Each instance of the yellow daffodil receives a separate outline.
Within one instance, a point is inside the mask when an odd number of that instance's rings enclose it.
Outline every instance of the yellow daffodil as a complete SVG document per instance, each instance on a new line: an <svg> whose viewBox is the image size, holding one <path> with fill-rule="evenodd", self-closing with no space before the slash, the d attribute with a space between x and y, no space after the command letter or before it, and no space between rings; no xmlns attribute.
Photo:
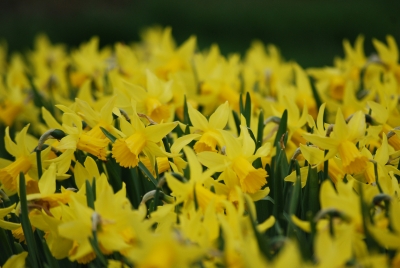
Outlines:
<svg viewBox="0 0 400 268"><path fill-rule="evenodd" d="M122 96L126 96L129 98L119 99L120 106L124 108L127 106L130 108L130 102L128 105L126 100L134 99L136 103L136 111L147 115L153 120L158 123L163 122L170 121L173 115L172 108L169 104L173 96L171 86L172 81L164 82L154 75L151 71L147 70L146 73L147 84L146 89L136 85L125 83L126 90L122 92Z"/></svg>
<svg viewBox="0 0 400 268"><path fill-rule="evenodd" d="M101 176L97 181L96 194L98 197L94 203L95 210L83 205L76 196L72 196L71 201L69 205L72 209L73 216L71 220L59 224L58 228L58 232L60 236L73 241L73 245L69 253L69 260L77 260L82 263L87 263L95 258L92 248L89 241L89 237L92 237L92 232L96 230L99 246L104 254L109 254L115 251L121 251L129 249L134 238L134 232L131 226L131 222L137 222L139 218L138 214L125 204L128 202L125 196L123 197L118 193L114 194L110 185L109 185L105 176Z"/></svg>
<svg viewBox="0 0 400 268"><path fill-rule="evenodd" d="M325 157L326 160L338 154L342 162L344 171L350 174L363 172L367 166L368 158L362 155L355 145L355 142L359 141L364 135L366 128L365 115L360 111L353 115L347 125L344 119L340 108L337 113L334 127L330 137L322 137L316 134L304 134L304 138L321 148L325 149L329 151Z"/></svg>
<svg viewBox="0 0 400 268"><path fill-rule="evenodd" d="M199 141L198 140L194 146L195 153L199 153L205 151L211 151L216 152L217 144L221 149L222 137L219 131L224 129L227 123L230 113L230 109L227 101L225 103L219 106L216 110L210 117L208 121L200 112L196 110L188 103L188 111L191 122L193 126L193 131L196 133L200 133L201 137Z"/></svg>
<svg viewBox="0 0 400 268"><path fill-rule="evenodd" d="M28 174L31 179L38 180L38 175L37 166L36 153L30 151L35 148L37 144L32 144L27 138L27 131L30 125L27 125L17 134L15 139L16 143L11 140L9 133L9 129L7 126L4 140L6 149L16 159L12 162L7 160L7 166L0 169L0 181L4 190L10 194L14 194L18 191L17 182L20 172ZM44 160L48 149L41 154L42 160Z"/></svg>
<svg viewBox="0 0 400 268"><path fill-rule="evenodd" d="M59 235L58 226L62 224L73 220L74 218L72 208L68 206L62 204L59 206L53 207L46 211L42 210L35 209L29 214L29 218L32 225L33 226L45 232L45 238L48 246L53 256L57 259L62 259L68 257L69 252L73 245L74 242Z"/></svg>
<svg viewBox="0 0 400 268"><path fill-rule="evenodd" d="M262 168L255 169L251 163L259 157L264 157L269 154L271 145L266 143L255 152L255 144L245 127L241 125L241 141L238 139L233 137L230 133L222 132L221 133L224 139L226 156L213 152L202 152L198 154L199 161L204 165L210 168L214 168L219 166L222 167L216 170L218 172L223 172L230 168L237 176L237 183L243 191L243 192L253 194L260 190L267 182L267 172Z"/></svg>
<svg viewBox="0 0 400 268"><path fill-rule="evenodd" d="M98 48L99 44L99 37L93 37L90 41L86 43L81 45L79 49L72 52L72 59L73 65L77 69L71 73L70 78L72 85L76 87L80 87L87 79L95 82L97 90L102 91L104 90L103 80L103 76L106 69L107 65L106 59L110 56L110 49L102 49L100 52Z"/></svg>
<svg viewBox="0 0 400 268"><path fill-rule="evenodd" d="M24 251L19 254L11 256L4 265L3 268L22 268L26 267L26 265L25 260L28 255L28 252Z"/></svg>
<svg viewBox="0 0 400 268"><path fill-rule="evenodd" d="M3 219L7 217L7 215L13 211L16 205L17 204L14 204L9 207L0 209L0 227L7 230L14 230L20 227L21 225L18 223L14 223Z"/></svg>
<svg viewBox="0 0 400 268"><path fill-rule="evenodd" d="M163 137L172 131L177 125L175 122L152 125L146 127L136 113L135 104L132 104L134 112L131 118L131 123L128 123L125 118L120 118L121 129L124 136L125 137L117 139L113 145L112 152L113 156L120 165L124 167L136 167L139 161L139 155L143 152L150 160L151 166L155 166L155 157L169 156L166 152L161 149L157 143L161 141Z"/></svg>
<svg viewBox="0 0 400 268"><path fill-rule="evenodd" d="M217 203L225 198L212 192L208 189L203 186L204 182L215 172L215 168L208 170L203 173L202 168L200 164L197 160L195 155L193 151L187 147L185 147L184 150L186 157L187 157L190 169L190 179L186 183L180 181L170 174L166 173L166 178L168 185L171 189L173 194L176 198L175 202L178 204L184 202L186 206L193 206L194 202L195 194L196 196L196 201L201 208L205 209L210 202L213 201Z"/></svg>
<svg viewBox="0 0 400 268"><path fill-rule="evenodd" d="M82 122L78 115L71 113L63 113L63 128L68 135L61 139L59 144L57 147L58 150L74 150L78 149L91 154L97 157L102 160L106 160L107 151L107 147L110 141L105 137L101 138L97 137L99 131L89 132L84 132Z"/></svg>
<svg viewBox="0 0 400 268"><path fill-rule="evenodd" d="M27 197L28 202L44 208L44 209L48 210L49 208L57 206L63 203L64 204L69 202L70 198L71 191L65 190L62 186L61 193L55 193L56 189L56 164L52 163L48 169L44 172L38 183L39 193L28 194Z"/></svg>
<svg viewBox="0 0 400 268"><path fill-rule="evenodd" d="M102 139L107 138L102 131L101 128L105 129L112 134L115 135L120 132L114 128L113 123L113 114L112 112L115 107L115 103L116 97L114 96L107 101L101 108L99 112L94 110L88 103L82 100L78 99L75 100L77 105L78 113L88 125L90 129L86 134L94 138Z"/></svg>

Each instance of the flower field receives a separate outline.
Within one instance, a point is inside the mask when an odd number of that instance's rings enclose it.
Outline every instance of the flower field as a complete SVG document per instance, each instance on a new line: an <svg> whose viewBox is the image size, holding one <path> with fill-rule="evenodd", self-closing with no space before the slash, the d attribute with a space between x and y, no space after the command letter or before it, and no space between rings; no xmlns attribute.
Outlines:
<svg viewBox="0 0 400 268"><path fill-rule="evenodd" d="M244 55L222 55L216 44L203 51L198 50L195 35L178 45L174 41L171 28L152 27L144 31L140 42L131 44L118 43L100 48L98 38L94 37L77 48L51 43L45 35L37 36L33 50L10 54L5 43L0 45L0 267L138 267L142 268L189 267L400 267L400 104L400 68L397 44L393 37L387 36L386 40L371 40L376 52L371 55L364 54L364 36L359 36L353 43L343 40L344 58L335 57L333 66L303 69L298 63L284 59L277 47L254 41Z"/></svg>

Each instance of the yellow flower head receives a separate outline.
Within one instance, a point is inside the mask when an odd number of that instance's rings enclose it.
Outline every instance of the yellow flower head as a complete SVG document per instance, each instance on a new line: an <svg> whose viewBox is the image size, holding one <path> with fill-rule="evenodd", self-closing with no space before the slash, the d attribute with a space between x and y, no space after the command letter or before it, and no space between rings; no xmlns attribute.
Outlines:
<svg viewBox="0 0 400 268"><path fill-rule="evenodd" d="M161 150L161 148L156 144L161 141L163 137L172 131L176 127L177 123L166 123L153 125L145 127L144 123L140 119L136 113L136 106L133 102L133 108L134 112L130 124L123 118L120 119L121 127L124 137L117 140L113 145L112 152L113 156L120 165L124 167L134 167L138 165L139 159L139 155L143 152L150 160L152 166L155 166L155 157L160 156L158 157L169 156L166 152Z"/></svg>
<svg viewBox="0 0 400 268"><path fill-rule="evenodd" d="M360 111L354 114L347 125L340 108L337 113L334 127L330 137L322 137L317 134L304 134L305 139L320 147L329 151L325 158L325 160L329 159L337 154L338 154L342 162L344 171L350 174L363 172L367 168L368 159L366 156L362 155L354 143L358 141L364 136L366 128L365 117L364 113Z"/></svg>

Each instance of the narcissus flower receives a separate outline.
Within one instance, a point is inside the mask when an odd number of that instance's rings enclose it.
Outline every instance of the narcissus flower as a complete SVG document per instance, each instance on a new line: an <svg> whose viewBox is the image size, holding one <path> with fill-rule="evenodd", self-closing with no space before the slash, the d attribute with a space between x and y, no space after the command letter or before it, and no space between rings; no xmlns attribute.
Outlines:
<svg viewBox="0 0 400 268"><path fill-rule="evenodd" d="M30 125L27 125L17 134L15 139L16 143L11 140L9 133L9 127L6 128L5 138L5 145L6 149L11 155L15 157L15 161L11 162L9 160L5 160L8 164L4 167L0 169L0 181L2 185L1 187L8 193L13 194L18 191L17 182L18 177L21 171L25 174L28 173L31 178L37 180L38 176L36 156L36 153L31 153L30 149L33 150L37 144L33 144L28 141L31 141L27 139L27 131ZM49 150L45 149L47 150L42 152L42 161Z"/></svg>
<svg viewBox="0 0 400 268"><path fill-rule="evenodd" d="M354 114L347 125L346 122L340 109L339 109L337 113L334 127L330 137L323 137L313 134L304 134L304 138L308 141L311 142L319 147L329 151L325 157L326 160L338 154L342 161L344 171L350 174L363 172L367 166L368 160L366 156L362 155L354 143L358 141L364 136L366 128L365 115L360 111Z"/></svg>
<svg viewBox="0 0 400 268"><path fill-rule="evenodd" d="M210 168L214 168L218 166L222 167L215 171L220 172L224 172L227 168L232 170L236 173L238 180L238 184L245 193L253 194L260 190L267 182L267 172L262 168L255 169L251 163L259 157L264 157L268 155L271 147L270 143L266 143L255 152L255 144L248 131L244 126L241 126L241 139L235 138L229 133L225 132L221 132L224 138L226 155L222 155L214 152L203 152L198 154L199 161L204 165Z"/></svg>
<svg viewBox="0 0 400 268"><path fill-rule="evenodd" d="M222 207L217 203L225 198L212 192L208 189L203 186L206 180L215 172L216 168L212 168L208 170L203 173L202 168L200 164L197 160L194 151L185 146L184 151L188 160L190 169L190 179L186 182L182 182L177 179L169 173L166 174L166 178L168 185L172 191L172 195L176 197L176 204L184 203L186 207L194 205L195 194L196 196L196 201L201 208L205 209L210 202L214 202L219 205L219 210ZM217 167L218 169L222 167Z"/></svg>
<svg viewBox="0 0 400 268"><path fill-rule="evenodd" d="M94 133L84 132L83 127L82 121L79 116L73 113L63 113L63 128L68 135L61 139L60 143L57 147L58 150L74 150L78 149L91 154L97 157L102 160L106 160L107 148L109 141L106 137L102 138L97 137L97 131L92 135Z"/></svg>
<svg viewBox="0 0 400 268"><path fill-rule="evenodd" d="M172 116L172 107L168 104L171 100L173 96L172 90L171 89L172 81L166 82L163 81L157 77L151 72L149 70L146 72L147 84L146 90L139 86L126 83L126 89L123 94L128 97L129 101L132 97L136 103L136 108L137 112L146 114L148 116L153 120L158 123L162 121L167 122ZM120 99L121 106L126 106L126 99Z"/></svg>
<svg viewBox="0 0 400 268"><path fill-rule="evenodd" d="M138 165L139 159L139 155L143 152L150 160L151 166L155 166L155 157L169 156L166 152L161 150L160 146L156 144L161 141L163 137L169 133L177 126L177 122L166 123L148 126L145 126L136 113L136 108L134 103L133 108L134 112L130 123L127 122L125 118L120 118L120 122L122 131L125 136L116 140L113 145L112 152L113 156L120 165L124 167L134 167Z"/></svg>
<svg viewBox="0 0 400 268"><path fill-rule="evenodd" d="M7 230L14 230L20 227L21 226L19 223L15 223L4 220L5 217L15 209L16 204L14 204L10 206L9 207L0 209L0 227Z"/></svg>
<svg viewBox="0 0 400 268"><path fill-rule="evenodd" d="M48 169L44 172L38 183L38 188L39 186L40 193L33 193L27 195L27 200L31 203L33 203L41 207L46 210L49 210L49 208L58 206L65 203L69 202L70 198L71 191L65 190L62 186L61 193L56 193L56 164L52 163Z"/></svg>
<svg viewBox="0 0 400 268"><path fill-rule="evenodd" d="M230 110L228 102L226 102L219 106L214 113L210 116L209 121L198 111L193 108L189 103L188 106L188 111L190 119L194 129L194 133L200 133L201 137L199 141L198 140L194 146L195 153L198 153L204 151L211 151L216 152L216 146L221 147L222 140L222 136L219 131L224 129L227 123L230 114Z"/></svg>

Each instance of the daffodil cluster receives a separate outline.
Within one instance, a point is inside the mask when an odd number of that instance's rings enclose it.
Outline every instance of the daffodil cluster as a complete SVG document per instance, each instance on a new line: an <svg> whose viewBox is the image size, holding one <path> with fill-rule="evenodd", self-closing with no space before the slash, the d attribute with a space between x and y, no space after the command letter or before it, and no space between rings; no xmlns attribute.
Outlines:
<svg viewBox="0 0 400 268"><path fill-rule="evenodd" d="M359 35L353 47L347 40L343 42L345 58L336 58L332 67L304 69L296 63L284 60L275 46L254 42L243 57L237 54L223 56L216 45L199 52L194 35L178 47L171 35L171 28L151 28L143 32L141 42L99 48L99 40L96 36L79 47L69 50L63 45L54 45L44 36L37 37L33 50L24 55L18 54L8 55L5 44L0 45L0 129L3 138L0 145L0 264L4 267L351 267L400 267L400 108L400 66L396 42L390 35L385 42L372 40L377 54L365 55L363 49L364 38Z"/></svg>

